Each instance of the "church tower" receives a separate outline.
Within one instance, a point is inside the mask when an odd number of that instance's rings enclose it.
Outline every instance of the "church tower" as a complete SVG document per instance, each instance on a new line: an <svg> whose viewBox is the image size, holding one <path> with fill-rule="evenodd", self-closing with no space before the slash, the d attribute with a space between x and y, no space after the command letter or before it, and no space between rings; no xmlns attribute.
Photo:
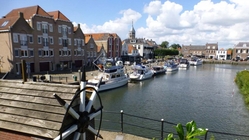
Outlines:
<svg viewBox="0 0 249 140"><path fill-rule="evenodd" d="M129 38L131 39L135 39L135 30L133 26L133 22L132 20L132 25L131 29L129 33Z"/></svg>

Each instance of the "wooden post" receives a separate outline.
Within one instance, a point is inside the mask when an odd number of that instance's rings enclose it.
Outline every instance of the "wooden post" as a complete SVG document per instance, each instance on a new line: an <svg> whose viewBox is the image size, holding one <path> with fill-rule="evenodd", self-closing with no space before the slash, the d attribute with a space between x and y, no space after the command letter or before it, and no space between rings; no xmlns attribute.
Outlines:
<svg viewBox="0 0 249 140"><path fill-rule="evenodd" d="M23 82L27 82L27 78L26 67L26 61L25 60L21 60L22 72L22 76Z"/></svg>

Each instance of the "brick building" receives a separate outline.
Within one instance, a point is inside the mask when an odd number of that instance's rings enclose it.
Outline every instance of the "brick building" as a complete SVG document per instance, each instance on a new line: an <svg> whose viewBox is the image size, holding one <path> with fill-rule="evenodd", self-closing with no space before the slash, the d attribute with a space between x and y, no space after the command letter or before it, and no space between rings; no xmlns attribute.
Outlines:
<svg viewBox="0 0 249 140"><path fill-rule="evenodd" d="M0 19L0 42L1 50L0 54L1 62L1 72L10 72L19 75L21 72L21 65L20 67L21 60L25 60L29 66L29 72L42 72L58 70L64 70L71 69L74 67L81 67L87 61L88 57L86 49L86 45L85 36L78 24L78 27L74 27L71 21L62 13L58 11L47 12L37 5L29 7L14 9L10 11L7 15ZM96 54L97 49L93 47L90 49L92 54Z"/></svg>

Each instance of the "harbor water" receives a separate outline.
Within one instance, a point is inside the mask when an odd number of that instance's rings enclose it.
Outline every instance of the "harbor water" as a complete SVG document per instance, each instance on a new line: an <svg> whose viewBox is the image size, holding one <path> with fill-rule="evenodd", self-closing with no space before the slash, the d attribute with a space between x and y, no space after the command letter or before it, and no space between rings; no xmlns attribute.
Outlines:
<svg viewBox="0 0 249 140"><path fill-rule="evenodd" d="M206 128L211 131L215 131L236 134L249 135L249 111L244 104L243 97L240 93L234 81L237 72L245 69L249 69L248 65L213 64L204 64L200 66L192 66L187 69L180 69L176 72L159 75L147 80L133 83L129 83L125 86L120 88L100 93L104 108L105 111L119 112L122 110L127 113L148 118L159 120L163 119L170 122L177 123L181 123L184 125L189 121L193 120L197 123L197 127ZM128 129L135 134L149 138L157 137L161 133L150 130L139 129L131 127L127 127L126 130ZM143 126L160 129L160 123L151 123L138 120L123 120L132 123L137 123ZM107 129L120 131L120 124L112 124L103 122L102 129ZM104 114L102 119L113 120L120 120L120 115ZM217 139L249 139L247 138L234 138L230 136L226 136L211 134ZM168 126L164 126L166 131L172 132L176 133L174 127L170 125Z"/></svg>

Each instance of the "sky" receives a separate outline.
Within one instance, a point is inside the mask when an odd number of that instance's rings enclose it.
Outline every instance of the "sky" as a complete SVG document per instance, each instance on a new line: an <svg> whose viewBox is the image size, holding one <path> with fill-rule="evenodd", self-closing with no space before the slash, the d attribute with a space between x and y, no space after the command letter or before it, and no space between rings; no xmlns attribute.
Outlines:
<svg viewBox="0 0 249 140"><path fill-rule="evenodd" d="M137 38L143 38L156 41L156 43L160 45L163 41L167 41L171 44L190 45L204 45L207 43L218 43L219 49L223 48L225 49L232 48L240 42L249 42L249 0L69 0L1 0L1 4L0 15L1 17L5 15L13 9L38 5L47 12L59 10L75 25L80 24L83 31L83 33L117 33L122 40L127 39L133 23Z"/></svg>

